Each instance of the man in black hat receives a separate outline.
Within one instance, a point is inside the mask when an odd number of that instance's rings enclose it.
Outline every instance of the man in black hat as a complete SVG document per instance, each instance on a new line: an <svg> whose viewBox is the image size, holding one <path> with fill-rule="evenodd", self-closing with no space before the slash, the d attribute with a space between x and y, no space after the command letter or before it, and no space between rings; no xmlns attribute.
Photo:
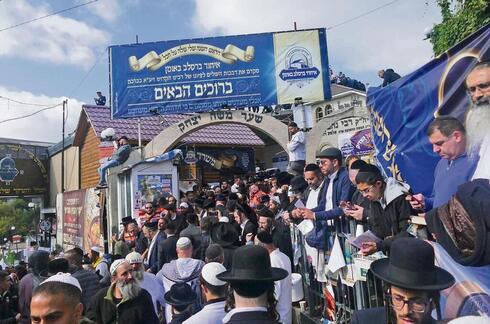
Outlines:
<svg viewBox="0 0 490 324"><path fill-rule="evenodd" d="M351 198L354 191L354 188L349 180L347 172L342 166L342 154L340 150L334 147L330 147L323 150L316 155L319 161L320 170L326 178L325 179L319 194L320 196L320 200L317 207L311 209L301 208L301 213L302 217L318 221L322 221L339 217L344 215L343 211L340 207L340 201L350 201Z"/></svg>
<svg viewBox="0 0 490 324"><path fill-rule="evenodd" d="M192 316L192 311L191 306L195 301L197 297L196 293L192 289L188 284L181 282L180 283L176 283L171 287L169 291L165 293L164 298L167 304L172 305L172 319L168 324L180 324Z"/></svg>
<svg viewBox="0 0 490 324"><path fill-rule="evenodd" d="M278 247L281 252L288 256L292 265L293 259L293 252L290 231L289 227L286 226L281 223L274 220L274 214L268 208L263 205L259 205L256 211L258 217L259 229L260 231L264 231L270 234L276 247Z"/></svg>
<svg viewBox="0 0 490 324"><path fill-rule="evenodd" d="M291 122L288 127L288 131L291 136L290 140L287 144L288 153L289 155L288 172L294 175L302 175L305 164L306 156L306 148L305 146L306 142L304 133L299 129L297 123Z"/></svg>
<svg viewBox="0 0 490 324"><path fill-rule="evenodd" d="M224 258L223 263L226 269L231 269L232 264L233 256L238 247L236 244L238 243L239 237L234 225L229 223L224 222L220 222L214 225L211 230L211 240L215 243L222 247L223 251Z"/></svg>
<svg viewBox="0 0 490 324"><path fill-rule="evenodd" d="M217 275L218 279L229 283L233 291L234 303L234 308L223 318L223 323L245 323L245 322L262 324L269 323L278 323L278 315L275 309L274 286L274 282L285 278L289 275L287 271L279 268L271 267L270 258L266 249L260 246L247 245L238 248L233 258L233 264L232 269Z"/></svg>
<svg viewBox="0 0 490 324"><path fill-rule="evenodd" d="M414 238L399 238L393 242L390 257L374 261L370 268L374 275L384 281L385 285L384 291L388 306L357 311L353 315L352 324L382 324L386 323L395 324L403 324L407 323L422 324L437 323L431 316L431 312L435 307L438 318L440 316L439 301L439 292L452 286L455 281L452 275L445 270L434 265L434 250L430 244L422 240Z"/></svg>

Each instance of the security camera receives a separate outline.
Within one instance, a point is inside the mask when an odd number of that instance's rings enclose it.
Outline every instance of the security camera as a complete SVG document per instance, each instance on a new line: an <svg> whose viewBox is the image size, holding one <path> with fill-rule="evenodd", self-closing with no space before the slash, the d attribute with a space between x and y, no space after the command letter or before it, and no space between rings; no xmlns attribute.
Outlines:
<svg viewBox="0 0 490 324"><path fill-rule="evenodd" d="M101 138L104 140L108 140L108 141L112 140L113 137L114 139L115 134L115 130L112 128L105 128L101 133Z"/></svg>

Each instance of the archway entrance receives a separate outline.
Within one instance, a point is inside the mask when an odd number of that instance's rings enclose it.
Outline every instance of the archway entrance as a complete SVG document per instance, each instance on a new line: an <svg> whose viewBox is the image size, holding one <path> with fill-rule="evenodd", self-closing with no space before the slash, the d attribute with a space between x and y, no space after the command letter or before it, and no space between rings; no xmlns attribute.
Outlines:
<svg viewBox="0 0 490 324"><path fill-rule="evenodd" d="M238 110L234 111L215 111L193 115L186 119L178 123L173 124L164 130L145 146L144 151L144 158L149 158L164 153L181 141L184 137L197 130L211 125L227 123L236 123L245 125L268 136L278 144L285 150L288 140L288 130L287 125L268 115L249 112L247 111Z"/></svg>

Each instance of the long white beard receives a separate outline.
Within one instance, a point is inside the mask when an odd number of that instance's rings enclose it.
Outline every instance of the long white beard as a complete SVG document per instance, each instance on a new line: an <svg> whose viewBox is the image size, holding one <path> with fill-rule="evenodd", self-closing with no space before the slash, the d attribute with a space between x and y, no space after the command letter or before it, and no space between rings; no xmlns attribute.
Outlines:
<svg viewBox="0 0 490 324"><path fill-rule="evenodd" d="M466 116L465 125L467 137L467 152L470 157L475 157L479 152L481 144L485 137L490 136L490 104L486 103L480 103L482 104L472 105Z"/></svg>
<svg viewBox="0 0 490 324"><path fill-rule="evenodd" d="M142 280L143 282L144 274L144 270L141 265L141 267L138 270L134 271L133 272L133 276L139 284Z"/></svg>
<svg viewBox="0 0 490 324"><path fill-rule="evenodd" d="M126 283L123 281L117 281L116 285L119 289L120 290L124 300L130 300L136 298L139 294L141 290L139 283L135 280L128 283Z"/></svg>

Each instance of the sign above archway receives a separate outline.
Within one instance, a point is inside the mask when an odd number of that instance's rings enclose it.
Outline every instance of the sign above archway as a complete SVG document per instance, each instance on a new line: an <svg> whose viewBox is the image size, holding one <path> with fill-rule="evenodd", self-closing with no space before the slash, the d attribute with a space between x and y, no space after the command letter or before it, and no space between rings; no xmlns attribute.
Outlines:
<svg viewBox="0 0 490 324"><path fill-rule="evenodd" d="M208 111L228 107L244 107L293 103L295 97L302 97L304 102L321 101L331 98L327 53L326 30L322 28L308 30L183 40L112 46L109 48L111 105L113 118L124 118L148 116L156 113L163 114L188 113Z"/></svg>
<svg viewBox="0 0 490 324"><path fill-rule="evenodd" d="M286 147L288 140L288 129L287 125L268 115L255 113L239 110L233 111L215 111L207 113L196 114L186 119L172 125L164 130L145 146L144 153L145 158L156 156L167 151L173 147L189 134L197 130L214 124L233 123L243 124L249 126L252 130L257 130L267 135L282 147L286 152Z"/></svg>

